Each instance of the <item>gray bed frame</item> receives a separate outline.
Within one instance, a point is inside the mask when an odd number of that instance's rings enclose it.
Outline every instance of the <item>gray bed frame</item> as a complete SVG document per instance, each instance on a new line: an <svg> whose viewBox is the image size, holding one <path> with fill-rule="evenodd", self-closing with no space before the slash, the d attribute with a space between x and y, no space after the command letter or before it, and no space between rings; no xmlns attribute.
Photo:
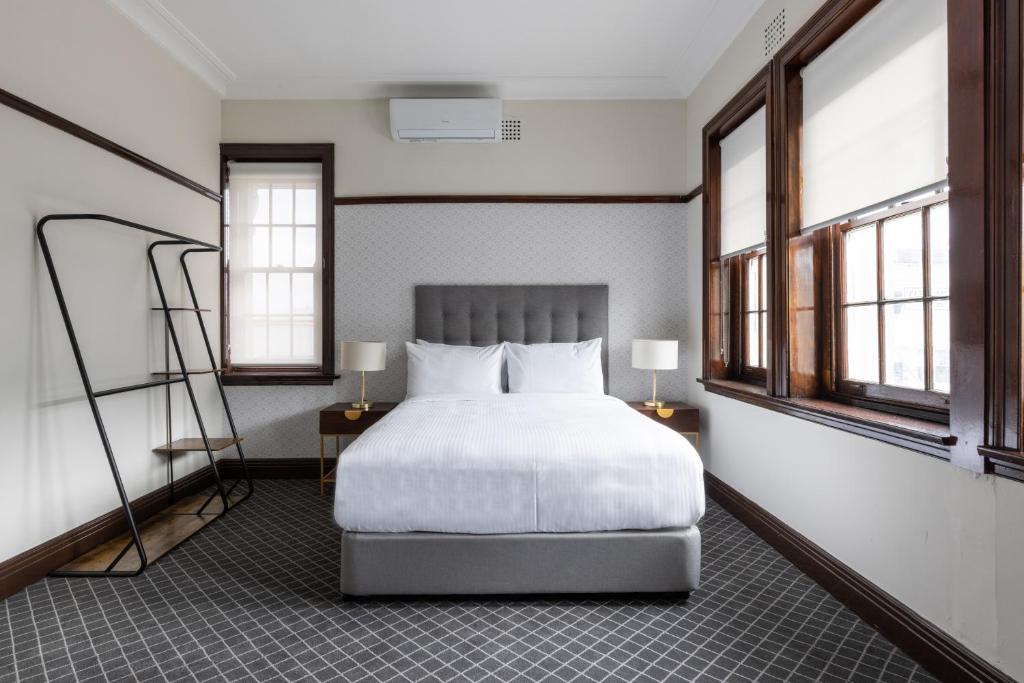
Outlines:
<svg viewBox="0 0 1024 683"><path fill-rule="evenodd" d="M347 596L613 593L688 593L699 584L701 542L697 526L686 528L580 533L474 534L341 532L341 591ZM574 342L601 337L606 392L608 384L608 285L425 285L415 287L415 338L440 343L483 346L508 341L521 343Z"/></svg>

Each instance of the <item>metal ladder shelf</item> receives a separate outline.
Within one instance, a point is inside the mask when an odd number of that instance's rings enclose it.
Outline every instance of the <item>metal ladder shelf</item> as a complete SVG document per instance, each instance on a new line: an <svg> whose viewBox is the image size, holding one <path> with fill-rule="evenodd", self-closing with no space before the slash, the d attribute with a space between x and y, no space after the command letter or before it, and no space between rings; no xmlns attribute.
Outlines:
<svg viewBox="0 0 1024 683"><path fill-rule="evenodd" d="M197 510L185 505L172 505L172 509L187 509L173 514L195 515L197 519L203 519L203 512L212 501L219 497L223 507L214 518L222 517L230 508L252 496L253 484L227 397L202 315L207 310L200 307L188 268L187 259L190 254L222 252L221 247L156 228L102 214L51 214L36 223L36 233L86 395L112 475L128 528L128 541L103 569L60 569L50 575L68 577L127 577L140 575L149 564L143 541L122 481L97 400L102 397L150 388L165 387L166 399L168 443L153 450L168 457L169 484L172 504L174 500L173 455L187 451L206 451L212 470L216 489ZM45 234L46 224L60 221L97 221L109 223L167 238L151 242L147 250L149 265L162 305L151 310L163 312L165 327L165 372L152 373L163 378L95 391L93 387L82 355ZM190 378L194 374L212 374L216 382L231 433L231 437L209 437ZM154 254L159 247L187 247L180 252L179 261L191 301L191 307L171 307L168 303ZM207 350L210 368L195 370L186 368L184 356L172 316L175 311L194 312ZM184 383L201 437L171 441L171 385ZM241 465L241 476L225 489L214 453L235 445ZM114 569L133 546L137 551L140 566L134 569ZM229 497L242 481L246 481L245 494L232 501ZM172 347L179 368L175 371L170 370L170 351ZM190 535L204 526L206 522L188 525Z"/></svg>

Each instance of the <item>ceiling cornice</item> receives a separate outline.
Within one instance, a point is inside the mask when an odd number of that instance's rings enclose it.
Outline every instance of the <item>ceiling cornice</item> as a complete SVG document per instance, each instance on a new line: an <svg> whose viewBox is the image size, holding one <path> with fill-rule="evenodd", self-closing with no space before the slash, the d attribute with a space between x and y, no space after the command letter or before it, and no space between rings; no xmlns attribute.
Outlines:
<svg viewBox="0 0 1024 683"><path fill-rule="evenodd" d="M229 85L238 78L233 71L176 18L167 9L159 0L108 0L108 2L130 20L181 64L193 73L223 97L227 94Z"/></svg>

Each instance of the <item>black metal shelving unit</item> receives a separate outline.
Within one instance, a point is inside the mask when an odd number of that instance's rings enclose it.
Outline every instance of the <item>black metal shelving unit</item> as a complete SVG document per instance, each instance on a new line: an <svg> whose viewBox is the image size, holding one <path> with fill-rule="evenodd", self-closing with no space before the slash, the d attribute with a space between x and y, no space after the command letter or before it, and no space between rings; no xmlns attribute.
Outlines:
<svg viewBox="0 0 1024 683"><path fill-rule="evenodd" d="M36 233L86 395L111 472L128 528L128 541L103 570L63 569L53 572L53 576L76 577L127 577L141 574L149 563L141 534L125 490L97 399L122 393L159 387L166 388L167 444L152 450L168 457L169 481L172 503L174 499L173 457L178 453L206 451L213 473L215 490L193 514L201 516L209 504L219 497L223 506L217 518L253 494L253 484L213 350L203 317L204 310L200 306L188 267L188 257L193 254L221 252L221 247L160 229L102 214L51 214L36 223ZM156 374L158 379L96 391L92 385L63 293L45 233L47 224L62 221L96 221L110 223L165 238L149 243L147 257L161 304L151 310L163 312L165 332L165 370ZM197 374L212 374L216 382L231 433L231 437L209 437L190 377ZM191 306L181 307L169 305L155 257L156 249L184 247L179 256L179 263L191 300ZM210 368L188 370L172 314L178 311L195 314L207 351ZM172 440L171 385L184 384L201 437ZM222 477L214 453L234 445L241 464L241 476L227 487ZM127 570L114 568L134 546L140 559L138 568ZM246 484L244 494L232 502L229 497L243 480ZM171 370L171 351L179 369Z"/></svg>

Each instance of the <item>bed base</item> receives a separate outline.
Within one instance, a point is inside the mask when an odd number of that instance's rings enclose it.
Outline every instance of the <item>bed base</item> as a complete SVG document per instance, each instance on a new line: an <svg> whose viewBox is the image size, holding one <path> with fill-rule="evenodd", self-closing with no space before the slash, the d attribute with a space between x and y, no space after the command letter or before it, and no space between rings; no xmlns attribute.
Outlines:
<svg viewBox="0 0 1024 683"><path fill-rule="evenodd" d="M626 593L688 593L698 587L700 572L700 533L696 526L663 530L578 533L477 534L343 532L341 547L341 591L346 596L583 594Z"/></svg>

